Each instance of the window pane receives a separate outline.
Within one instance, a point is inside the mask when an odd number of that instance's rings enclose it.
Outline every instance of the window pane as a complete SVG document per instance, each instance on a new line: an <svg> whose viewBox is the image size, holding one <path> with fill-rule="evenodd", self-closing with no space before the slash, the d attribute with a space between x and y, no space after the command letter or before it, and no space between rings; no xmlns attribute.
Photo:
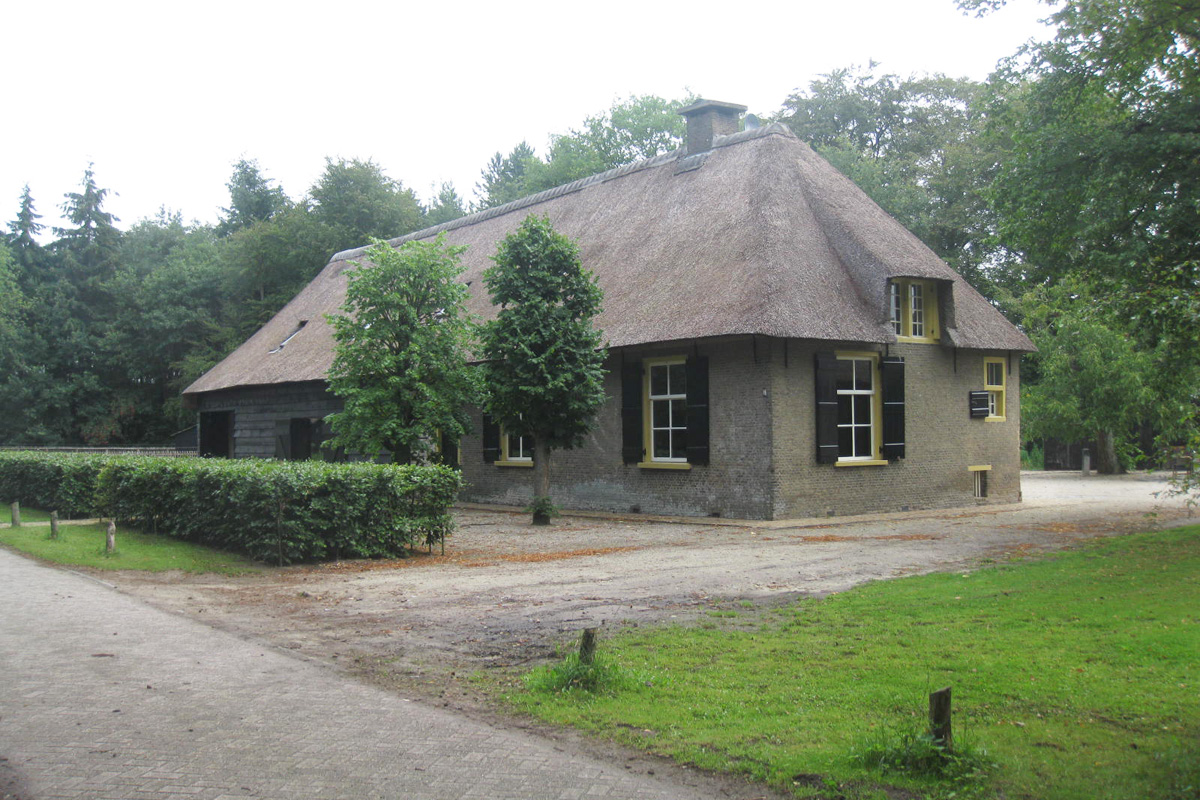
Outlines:
<svg viewBox="0 0 1200 800"><path fill-rule="evenodd" d="M855 424L870 424L871 420L871 395L857 395L853 397L854 416L853 420Z"/></svg>
<svg viewBox="0 0 1200 800"><path fill-rule="evenodd" d="M987 372L987 377L986 381L988 385L995 386L1003 385L1004 381L1003 368L1003 364L990 362L986 364Z"/></svg>
<svg viewBox="0 0 1200 800"><path fill-rule="evenodd" d="M668 393L667 388L667 370L666 366L661 365L650 367L650 391L651 395L664 395Z"/></svg>
<svg viewBox="0 0 1200 800"><path fill-rule="evenodd" d="M670 430L653 431L653 456L656 458L667 458L671 457L670 448Z"/></svg>
<svg viewBox="0 0 1200 800"><path fill-rule="evenodd" d="M686 369L683 363L669 365L668 369L669 373L669 393L675 395L681 395L686 393Z"/></svg>
<svg viewBox="0 0 1200 800"><path fill-rule="evenodd" d="M890 307L890 317L894 331L898 335L902 333L901 300L900 284L892 283L889 285Z"/></svg>
<svg viewBox="0 0 1200 800"><path fill-rule="evenodd" d="M853 421L851 403L852 395L838 395L838 424L848 424Z"/></svg>
<svg viewBox="0 0 1200 800"><path fill-rule="evenodd" d="M670 426L670 406L669 401L652 401L652 426L656 428L665 428Z"/></svg>
<svg viewBox="0 0 1200 800"><path fill-rule="evenodd" d="M853 361L844 359L838 359L836 370L836 390L839 391L849 390L853 388L854 372Z"/></svg>
<svg viewBox="0 0 1200 800"><path fill-rule="evenodd" d="M872 455L871 439L871 428L867 426L855 428L855 456L868 456Z"/></svg>

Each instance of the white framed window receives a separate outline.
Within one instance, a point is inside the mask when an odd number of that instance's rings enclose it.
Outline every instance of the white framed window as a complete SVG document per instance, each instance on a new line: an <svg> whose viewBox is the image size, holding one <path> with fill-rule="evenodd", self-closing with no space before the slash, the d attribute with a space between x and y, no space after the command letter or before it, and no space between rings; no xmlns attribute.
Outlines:
<svg viewBox="0 0 1200 800"><path fill-rule="evenodd" d="M529 436L523 436L505 433L504 440L505 447L503 455L505 461L532 461L533 451L533 437Z"/></svg>
<svg viewBox="0 0 1200 800"><path fill-rule="evenodd" d="M1006 416L1006 363L1004 358L984 358L985 376L984 387L988 394L988 415L986 419L996 421L1004 420Z"/></svg>
<svg viewBox="0 0 1200 800"><path fill-rule="evenodd" d="M647 452L651 462L687 463L687 394L685 358L651 359L646 362L646 425Z"/></svg>
<svg viewBox="0 0 1200 800"><path fill-rule="evenodd" d="M835 383L838 411L837 417L838 455L839 462L874 461L879 459L879 433L881 426L881 411L877 377L877 355L868 353L838 353Z"/></svg>
<svg viewBox="0 0 1200 800"><path fill-rule="evenodd" d="M902 288L900 284L894 281L889 283L889 300L890 320L895 334L902 335L903 331Z"/></svg>
<svg viewBox="0 0 1200 800"><path fill-rule="evenodd" d="M933 342L938 340L937 284L933 281L897 278L888 283L889 318L893 331L899 339L906 340Z"/></svg>

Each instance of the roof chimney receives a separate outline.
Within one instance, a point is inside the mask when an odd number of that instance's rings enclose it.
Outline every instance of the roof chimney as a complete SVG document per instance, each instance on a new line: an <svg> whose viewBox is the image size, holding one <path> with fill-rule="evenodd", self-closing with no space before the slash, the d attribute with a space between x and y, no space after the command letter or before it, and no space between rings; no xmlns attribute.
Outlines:
<svg viewBox="0 0 1200 800"><path fill-rule="evenodd" d="M739 131L739 115L747 110L746 106L730 103L702 99L692 105L682 109L678 112L687 119L687 137L685 155L694 155L711 149L715 136L732 134Z"/></svg>

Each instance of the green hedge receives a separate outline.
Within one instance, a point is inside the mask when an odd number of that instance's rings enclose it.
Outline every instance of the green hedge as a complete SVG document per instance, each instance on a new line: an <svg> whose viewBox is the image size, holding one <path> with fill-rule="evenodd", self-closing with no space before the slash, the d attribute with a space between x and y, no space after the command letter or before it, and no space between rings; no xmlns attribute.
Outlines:
<svg viewBox="0 0 1200 800"><path fill-rule="evenodd" d="M95 490L99 474L103 467L114 460L114 456L13 451L0 451L0 501L7 505L15 501L32 508L58 511L62 518L74 518L96 516Z"/></svg>
<svg viewBox="0 0 1200 800"><path fill-rule="evenodd" d="M0 455L0 496L34 507L66 513L110 516L155 532L249 554L254 558L281 564L338 557L384 557L402 555L411 545L440 543L453 527L449 509L462 485L459 473L446 467L381 465L366 463L343 464L130 456L85 456L58 454L4 453Z"/></svg>

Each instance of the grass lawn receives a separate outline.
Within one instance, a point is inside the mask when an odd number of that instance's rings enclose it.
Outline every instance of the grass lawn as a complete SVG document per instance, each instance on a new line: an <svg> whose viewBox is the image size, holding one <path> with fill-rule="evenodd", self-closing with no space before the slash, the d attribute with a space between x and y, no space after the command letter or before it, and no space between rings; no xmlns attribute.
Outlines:
<svg viewBox="0 0 1200 800"><path fill-rule="evenodd" d="M22 524L34 522L48 522L50 518L49 512L22 507L20 513ZM0 509L0 522L7 524L11 522L11 507L7 505Z"/></svg>
<svg viewBox="0 0 1200 800"><path fill-rule="evenodd" d="M705 768L741 773L808 798L888 797L1176 800L1200 798L1200 526L1114 539L1037 560L994 565L983 569L874 583L824 600L805 600L780 610L721 612L699 627L631 631L600 643L616 689L596 692L548 689L553 677L547 668L530 675L526 688L506 698L517 708L550 722L570 725ZM985 770L951 779L900 769L881 771L865 766L855 755L924 732L929 691L953 688L955 742L969 747Z"/></svg>
<svg viewBox="0 0 1200 800"><path fill-rule="evenodd" d="M259 565L243 556L217 550L193 543L119 528L116 539L116 553L105 553L106 525L63 525L59 527L60 535L56 541L49 538L49 526L23 526L19 528L0 529L0 543L42 559L56 563L110 570L126 569L152 571L182 570L188 572L213 572L227 574L241 574L258 571ZM26 511L22 509L22 521L26 522Z"/></svg>

